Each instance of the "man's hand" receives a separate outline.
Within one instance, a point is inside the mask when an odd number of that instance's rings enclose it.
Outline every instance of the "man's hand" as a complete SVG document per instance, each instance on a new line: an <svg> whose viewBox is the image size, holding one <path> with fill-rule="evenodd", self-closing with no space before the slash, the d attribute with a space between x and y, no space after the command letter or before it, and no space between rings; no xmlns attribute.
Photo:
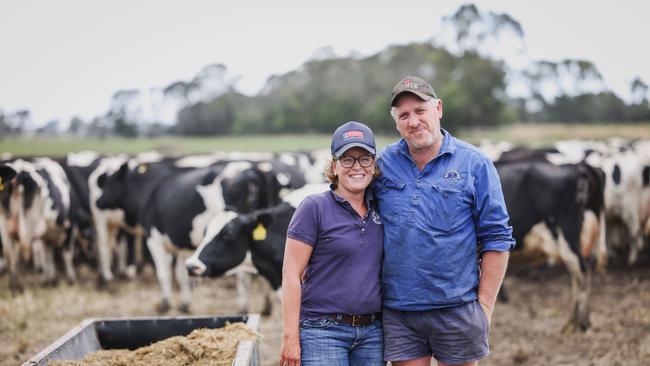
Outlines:
<svg viewBox="0 0 650 366"><path fill-rule="evenodd" d="M284 335L281 353L280 366L301 366L301 354L300 341L298 336L288 336Z"/></svg>
<svg viewBox="0 0 650 366"><path fill-rule="evenodd" d="M479 281L478 300L486 314L488 321L488 326L491 322L491 318L494 305L496 301L497 294L502 283L506 271L509 252L486 251L483 255L481 262L481 276Z"/></svg>
<svg viewBox="0 0 650 366"><path fill-rule="evenodd" d="M485 304L479 299L479 304L480 304L482 309L485 313L486 317L488 321L488 327L491 323L491 320L493 309L489 307L489 306Z"/></svg>

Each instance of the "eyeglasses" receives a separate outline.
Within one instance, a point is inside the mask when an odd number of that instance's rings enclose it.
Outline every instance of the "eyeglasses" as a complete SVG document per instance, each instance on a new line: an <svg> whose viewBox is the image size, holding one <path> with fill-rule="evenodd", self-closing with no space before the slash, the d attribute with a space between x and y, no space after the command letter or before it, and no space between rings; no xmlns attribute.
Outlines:
<svg viewBox="0 0 650 366"><path fill-rule="evenodd" d="M340 163L343 168L352 168L357 160L360 166L364 168L370 167L374 161L374 156L370 155L364 155L357 158L350 156L345 156L337 159Z"/></svg>

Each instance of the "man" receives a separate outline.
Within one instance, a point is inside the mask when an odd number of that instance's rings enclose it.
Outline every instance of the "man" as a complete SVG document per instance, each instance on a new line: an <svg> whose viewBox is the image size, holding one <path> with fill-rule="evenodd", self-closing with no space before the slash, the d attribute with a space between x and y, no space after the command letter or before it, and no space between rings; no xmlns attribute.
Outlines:
<svg viewBox="0 0 650 366"><path fill-rule="evenodd" d="M443 108L432 87L421 78L409 76L398 83L392 91L391 112L402 139L382 150L378 163L382 173L374 187L385 232L382 282L385 359L395 366L430 365L433 356L440 365L473 365L488 354L488 330L493 308L507 265L508 253L515 245L497 172L491 161L471 145L456 139L440 127Z"/></svg>

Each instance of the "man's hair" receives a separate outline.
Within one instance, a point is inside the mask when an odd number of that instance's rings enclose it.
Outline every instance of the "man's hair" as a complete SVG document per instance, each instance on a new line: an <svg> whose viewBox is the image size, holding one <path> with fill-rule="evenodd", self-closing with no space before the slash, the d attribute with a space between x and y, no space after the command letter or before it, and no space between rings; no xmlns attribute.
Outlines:
<svg viewBox="0 0 650 366"><path fill-rule="evenodd" d="M394 106L392 106L390 110L390 113L393 118L396 123L397 121L397 117L395 114L396 107ZM437 102L439 99L437 98L433 98L431 99L423 102L431 102L432 104Z"/></svg>

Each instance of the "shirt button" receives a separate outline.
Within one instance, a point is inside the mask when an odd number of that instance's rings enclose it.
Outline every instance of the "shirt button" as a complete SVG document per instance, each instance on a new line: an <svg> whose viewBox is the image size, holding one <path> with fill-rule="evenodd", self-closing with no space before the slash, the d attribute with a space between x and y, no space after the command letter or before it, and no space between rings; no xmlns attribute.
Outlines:
<svg viewBox="0 0 650 366"><path fill-rule="evenodd" d="M447 192L446 194L445 192L443 195L444 198L447 198L448 196Z"/></svg>
<svg viewBox="0 0 650 366"><path fill-rule="evenodd" d="M417 180L417 183L420 183L421 181L421 180L419 177Z"/></svg>

